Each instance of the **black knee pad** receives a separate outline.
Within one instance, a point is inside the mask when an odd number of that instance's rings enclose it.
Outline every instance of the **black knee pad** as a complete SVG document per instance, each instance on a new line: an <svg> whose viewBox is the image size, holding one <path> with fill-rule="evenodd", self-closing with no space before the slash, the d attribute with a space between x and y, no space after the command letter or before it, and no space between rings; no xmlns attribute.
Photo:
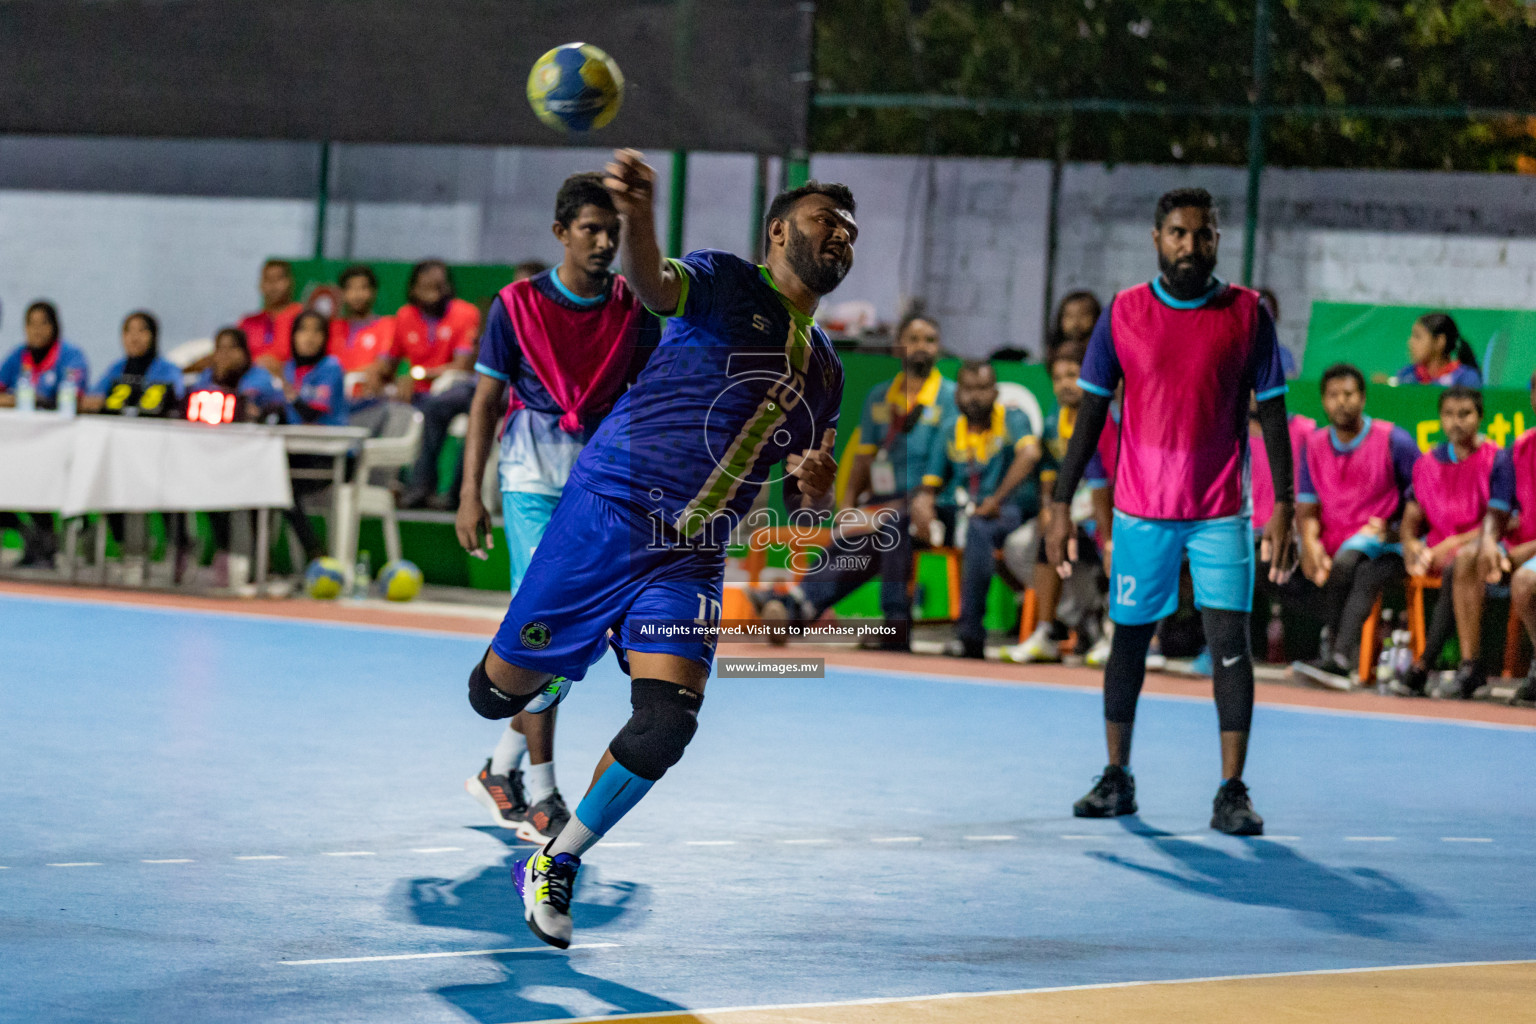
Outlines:
<svg viewBox="0 0 1536 1024"><path fill-rule="evenodd" d="M632 680L632 716L608 746L616 762L637 776L652 781L659 780L669 768L678 762L697 729L697 714L702 701L702 695L686 687L659 679L638 678Z"/></svg>
<svg viewBox="0 0 1536 1024"><path fill-rule="evenodd" d="M519 713L539 691L525 695L508 695L494 686L485 669L485 656L473 669L468 682L468 696L470 704L477 714L491 720L509 719Z"/></svg>

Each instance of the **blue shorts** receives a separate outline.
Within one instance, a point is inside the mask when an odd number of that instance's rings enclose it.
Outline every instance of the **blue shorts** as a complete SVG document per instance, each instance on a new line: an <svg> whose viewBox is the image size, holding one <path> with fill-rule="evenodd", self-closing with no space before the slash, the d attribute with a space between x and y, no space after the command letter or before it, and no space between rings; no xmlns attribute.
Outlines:
<svg viewBox="0 0 1536 1024"><path fill-rule="evenodd" d="M1250 612L1256 573L1252 520L1244 515L1205 520L1183 521L1142 519L1115 510L1110 589L1110 618L1118 624L1137 625L1155 622L1174 612L1178 607L1180 566L1187 551L1197 607Z"/></svg>
<svg viewBox="0 0 1536 1024"><path fill-rule="evenodd" d="M580 680L605 651L611 630L625 670L624 650L673 654L711 667L715 645L713 637L656 635L661 624L718 624L723 596L724 548L716 545L687 546L656 541L649 520L575 484L566 487L491 646L496 654L511 664Z"/></svg>
<svg viewBox="0 0 1536 1024"><path fill-rule="evenodd" d="M533 555L541 540L559 500L558 496L527 492L502 492L503 523L508 547L511 592L515 594L526 574Z"/></svg>

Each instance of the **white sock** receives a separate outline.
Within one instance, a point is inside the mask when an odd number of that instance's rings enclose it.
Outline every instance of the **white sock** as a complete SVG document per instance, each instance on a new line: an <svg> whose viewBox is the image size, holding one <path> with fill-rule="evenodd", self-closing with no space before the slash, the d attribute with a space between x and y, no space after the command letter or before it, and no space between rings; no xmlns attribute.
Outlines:
<svg viewBox="0 0 1536 1024"><path fill-rule="evenodd" d="M506 775L520 764L528 749L526 737L509 726L503 732L491 760L490 773L496 775Z"/></svg>
<svg viewBox="0 0 1536 1024"><path fill-rule="evenodd" d="M548 853L552 857L561 853L568 853L580 858L602 838L584 825L577 816L573 814L561 832L552 842L548 849Z"/></svg>
<svg viewBox="0 0 1536 1024"><path fill-rule="evenodd" d="M536 805L554 792L556 788L553 760L542 764L530 764L525 771L523 780L530 806Z"/></svg>

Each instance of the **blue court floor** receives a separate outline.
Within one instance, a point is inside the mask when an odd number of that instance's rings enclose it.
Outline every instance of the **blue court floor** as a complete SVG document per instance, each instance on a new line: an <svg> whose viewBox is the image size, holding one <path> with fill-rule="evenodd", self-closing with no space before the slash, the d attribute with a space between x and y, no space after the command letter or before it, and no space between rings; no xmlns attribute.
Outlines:
<svg viewBox="0 0 1536 1024"><path fill-rule="evenodd" d="M606 1014L1373 966L1536 958L1531 862L1536 853L1536 730L1260 707L1248 779L1272 835L1260 841L1218 837L1206 828L1217 777L1215 714L1209 702L1150 696L1142 704L1136 761L1141 815L1114 823L1073 820L1069 808L1102 766L1100 704L1092 691L829 669L826 681L712 681L689 755L588 859L577 894L575 949L548 951L525 929L508 875L512 834L491 828L461 786L489 754L501 726L475 718L464 700L464 680L484 642L454 636L4 596L0 605L0 1021L523 1021ZM609 662L577 687L561 710L557 754L562 787L574 807L600 751L627 715L627 683Z"/></svg>

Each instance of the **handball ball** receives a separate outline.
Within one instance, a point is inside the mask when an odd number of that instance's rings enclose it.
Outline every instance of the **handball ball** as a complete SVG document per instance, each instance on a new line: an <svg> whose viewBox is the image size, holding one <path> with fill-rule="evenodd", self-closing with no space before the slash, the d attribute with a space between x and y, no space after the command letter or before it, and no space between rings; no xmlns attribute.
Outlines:
<svg viewBox="0 0 1536 1024"><path fill-rule="evenodd" d="M334 599L342 593L346 580L346 571L342 563L332 557L323 557L313 560L307 567L304 579L305 591L312 598L324 600Z"/></svg>
<svg viewBox="0 0 1536 1024"><path fill-rule="evenodd" d="M535 62L528 78L527 95L535 115L547 125L561 131L582 132L606 126L614 119L622 103L624 84L622 73L614 61L597 46L578 42L564 45L548 51Z"/></svg>
<svg viewBox="0 0 1536 1024"><path fill-rule="evenodd" d="M420 594L423 584L423 574L415 564L407 560L397 560L385 564L380 570L376 582L382 596L391 601L409 601Z"/></svg>

